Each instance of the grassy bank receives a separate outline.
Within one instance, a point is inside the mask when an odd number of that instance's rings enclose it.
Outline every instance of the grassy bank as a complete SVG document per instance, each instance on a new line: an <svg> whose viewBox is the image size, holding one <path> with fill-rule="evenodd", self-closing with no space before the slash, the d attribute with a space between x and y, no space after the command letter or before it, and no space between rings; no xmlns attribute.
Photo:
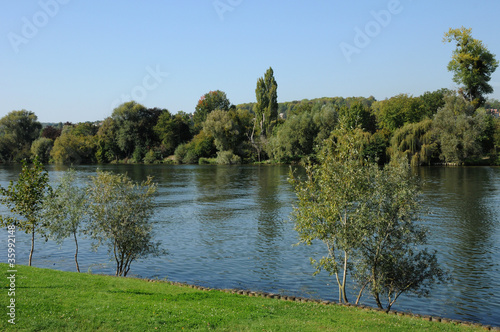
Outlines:
<svg viewBox="0 0 500 332"><path fill-rule="evenodd" d="M10 324L6 312L10 299L14 297L9 296L9 282L6 264L0 264L2 278L0 330L39 331L145 331L164 330L171 331L204 330L239 331L391 331L418 330L441 331L469 331L475 328L449 323L430 322L419 318L386 314L386 313L336 305L325 305L317 303L303 303L234 294L213 290L209 291L171 284L166 282L149 282L145 280L86 274L17 266L15 286L15 325Z"/></svg>

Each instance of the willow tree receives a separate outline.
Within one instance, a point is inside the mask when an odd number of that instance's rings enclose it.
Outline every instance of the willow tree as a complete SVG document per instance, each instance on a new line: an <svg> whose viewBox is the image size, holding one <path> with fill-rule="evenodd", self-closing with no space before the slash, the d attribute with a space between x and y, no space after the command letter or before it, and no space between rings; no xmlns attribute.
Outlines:
<svg viewBox="0 0 500 332"><path fill-rule="evenodd" d="M453 81L461 86L460 91L464 98L473 104L475 108L482 106L485 101L484 95L494 92L492 86L488 83L491 79L491 76L498 66L499 62L495 59L495 55L488 50L481 40L473 39L471 33L472 29L463 27L459 29L454 29L450 28L444 35L443 42L456 42L456 48L453 52L452 58L448 65L448 70L454 72Z"/></svg>
<svg viewBox="0 0 500 332"><path fill-rule="evenodd" d="M413 167L425 164L429 165L433 156L438 151L438 145L432 130L432 119L426 119L417 123L409 123L395 130L391 139L389 151L392 157L405 156Z"/></svg>
<svg viewBox="0 0 500 332"><path fill-rule="evenodd" d="M48 173L43 167L36 156L31 166L24 159L22 170L16 183L11 181L7 189L0 186L0 192L3 196L0 201L9 208L11 215L7 216L0 215L0 225L5 226L14 225L27 234L31 234L31 247L29 257L29 266L31 266L34 249L34 241L36 231L43 226L41 217L44 201L52 194L52 189L48 183L49 179Z"/></svg>

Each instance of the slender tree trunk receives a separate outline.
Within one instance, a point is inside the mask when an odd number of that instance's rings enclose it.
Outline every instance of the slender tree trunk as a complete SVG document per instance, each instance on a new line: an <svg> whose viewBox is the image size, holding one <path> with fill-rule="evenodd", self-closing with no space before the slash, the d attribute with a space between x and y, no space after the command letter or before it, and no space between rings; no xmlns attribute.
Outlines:
<svg viewBox="0 0 500 332"><path fill-rule="evenodd" d="M265 112L264 110L262 121L260 126L261 128L261 135L265 136L266 137L267 135L265 125Z"/></svg>
<svg viewBox="0 0 500 332"><path fill-rule="evenodd" d="M338 272L335 272L335 276L336 276L337 283L339 290L339 303L342 303L342 290L340 281L339 277Z"/></svg>
<svg viewBox="0 0 500 332"><path fill-rule="evenodd" d="M113 249L114 253L114 255L116 263L116 271L115 276L119 276L119 268L120 270L119 261L116 251L116 241L115 241Z"/></svg>
<svg viewBox="0 0 500 332"><path fill-rule="evenodd" d="M250 138L251 143L254 144L254 136L255 128L257 119L255 116L254 121L252 132Z"/></svg>
<svg viewBox="0 0 500 332"><path fill-rule="evenodd" d="M362 287L359 292L355 303L357 306L361 298L363 292L366 287L369 283L369 281L367 281Z"/></svg>
<svg viewBox="0 0 500 332"><path fill-rule="evenodd" d="M33 265L32 264L32 257L34 249L34 240L35 232L35 228L33 225L32 233L31 244L31 248L29 258L29 266Z"/></svg>
<svg viewBox="0 0 500 332"><path fill-rule="evenodd" d="M380 295L378 289L375 293L374 291L374 298L376 303L378 307L378 308L383 309L383 306L380 300ZM377 282L376 271L376 262L375 265L372 269L372 277L375 284Z"/></svg>
<svg viewBox="0 0 500 332"><path fill-rule="evenodd" d="M347 253L348 252L344 251L344 263L343 272L342 289L343 299L345 303L348 303L347 295L345 290L346 288L347 269L348 257Z"/></svg>
<svg viewBox="0 0 500 332"><path fill-rule="evenodd" d="M75 262L77 271L80 272L79 266L77 258L78 254L78 244L76 234L76 232L72 233L74 234L75 243L76 247L75 256Z"/></svg>
<svg viewBox="0 0 500 332"><path fill-rule="evenodd" d="M378 292L377 291L374 295L375 301L378 307L378 308L383 309L383 306L380 300L380 297Z"/></svg>
<svg viewBox="0 0 500 332"><path fill-rule="evenodd" d="M253 146L257 151L258 155L258 162L260 162L260 147L255 143L254 138L255 127L257 122L257 117L255 117L254 122L254 123L252 131L250 138L250 140Z"/></svg>
<svg viewBox="0 0 500 332"><path fill-rule="evenodd" d="M340 281L339 276L337 272L335 274L337 282L339 289L339 303L348 303L348 300L345 289L346 289L347 269L347 254L348 253L344 252L344 263L342 281Z"/></svg>

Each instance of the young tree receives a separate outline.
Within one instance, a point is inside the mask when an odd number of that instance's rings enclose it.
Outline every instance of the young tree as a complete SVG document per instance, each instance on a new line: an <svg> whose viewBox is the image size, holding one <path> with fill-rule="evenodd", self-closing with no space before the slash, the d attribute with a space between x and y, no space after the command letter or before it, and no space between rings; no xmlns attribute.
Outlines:
<svg viewBox="0 0 500 332"><path fill-rule="evenodd" d="M433 285L446 281L445 273L439 267L435 253L432 253L425 249L427 229L420 223L419 216L421 209L420 193L418 187L417 179L410 175L408 164L405 158L394 160L383 168L370 168L371 177L370 186L365 194L368 195L368 203L363 211L364 219L362 226L363 239L354 255L354 274L360 287L357 303L361 296L364 288L368 286L370 292L379 308L384 308L384 301L385 296L385 307L388 311L402 293L410 293L420 296L427 296Z"/></svg>
<svg viewBox="0 0 500 332"><path fill-rule="evenodd" d="M116 276L126 276L129 271L132 262L150 254L160 255L159 242L153 242L152 226L149 221L155 207L154 198L157 189L157 185L153 183L151 178L140 184L134 183L130 178L123 174L116 175L109 172L98 171L96 176L91 177L91 183L87 190L89 201L89 208L90 222L88 226L88 232L96 242L95 248L104 243L108 245L109 251L116 262Z"/></svg>
<svg viewBox="0 0 500 332"><path fill-rule="evenodd" d="M314 239L324 242L328 250L328 254L319 261L311 259L317 273L324 270L335 276L339 290L339 302L348 302L346 290L348 273L351 256L360 245L362 238L361 228L362 216L361 211L367 203L366 191L369 184L369 174L361 161L360 147L352 131L341 129L336 142L330 137L319 157L319 164L306 166L307 178L302 181L291 174L290 180L295 189L298 199L297 205L294 209L292 216L295 222L295 230L299 233L300 242L310 245Z"/></svg>
<svg viewBox="0 0 500 332"><path fill-rule="evenodd" d="M390 308L402 293L409 292L419 295L426 295L434 283L444 281L444 273L438 266L435 254L419 248L425 244L425 229L417 224L420 207L417 188L409 173L407 162L399 160L396 164L380 169L376 163L363 160L361 151L363 147L358 136L363 134L359 131L340 128L327 142L319 157L319 164L307 167L307 178L301 181L291 174L291 180L298 198L298 202L292 215L301 243L310 244L315 240L324 241L329 253L318 261L312 260L316 268L316 273L323 269L335 276L339 289L339 302L348 302L346 288L349 272L354 276L360 289L356 303L358 303L364 290L368 286L378 306L383 307L382 297L387 296L387 308Z"/></svg>
<svg viewBox="0 0 500 332"><path fill-rule="evenodd" d="M491 79L491 76L498 66L498 62L495 57L485 46L482 41L472 38L470 28L461 27L460 29L451 29L443 36L443 42L456 42L456 48L453 52L452 59L448 65L448 70L454 72L453 82L462 85L460 92L463 96L477 108L483 105L485 101L484 94L489 94L493 92L492 86L488 83Z"/></svg>
<svg viewBox="0 0 500 332"><path fill-rule="evenodd" d="M48 183L49 179L47 171L43 170L43 166L35 156L33 165L29 166L25 159L23 165L18 181L14 184L12 180L7 189L0 186L0 192L3 196L1 202L7 205L11 213L15 216L4 216L0 215L0 224L3 226L14 225L22 230L27 234L31 233L31 248L29 258L29 266L31 266L34 247L35 232L40 227L41 221L41 213L44 201L51 195L52 189ZM17 218L15 215L21 216Z"/></svg>
<svg viewBox="0 0 500 332"><path fill-rule="evenodd" d="M44 218L47 222L48 236L60 243L66 238L73 236L75 243L75 253L74 257L77 271L80 272L78 261L78 244L77 235L80 231L81 225L88 217L87 211L88 207L88 202L85 190L75 185L76 173L73 169L69 169L64 175L50 200L47 200L44 207Z"/></svg>

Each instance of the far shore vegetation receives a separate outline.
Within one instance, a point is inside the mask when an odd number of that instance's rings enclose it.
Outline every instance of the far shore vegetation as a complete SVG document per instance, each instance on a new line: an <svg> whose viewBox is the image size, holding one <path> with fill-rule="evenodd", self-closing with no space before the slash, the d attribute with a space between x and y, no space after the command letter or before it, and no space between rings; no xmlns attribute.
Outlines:
<svg viewBox="0 0 500 332"><path fill-rule="evenodd" d="M473 39L471 29L462 28L450 30L444 34L443 42L457 44L447 68L454 74L453 80L457 85L456 92L445 88L414 96L404 93L382 100L377 100L373 97L329 97L278 103L278 85L271 67L257 81L255 92L256 102L236 105L232 104L224 91L216 90L207 92L198 100L193 115L183 112L171 113L168 109L146 107L133 101L120 104L107 119L100 121L77 123L40 123L34 112L25 110L13 111L0 119L0 162L18 162L37 155L42 163L76 164L127 163L239 164L244 163L295 163L316 158L325 140L341 127L358 130L362 156L383 165L392 158L403 156L412 166L429 165L500 165L500 100L485 98L494 91L489 82L499 63L481 40Z"/></svg>

